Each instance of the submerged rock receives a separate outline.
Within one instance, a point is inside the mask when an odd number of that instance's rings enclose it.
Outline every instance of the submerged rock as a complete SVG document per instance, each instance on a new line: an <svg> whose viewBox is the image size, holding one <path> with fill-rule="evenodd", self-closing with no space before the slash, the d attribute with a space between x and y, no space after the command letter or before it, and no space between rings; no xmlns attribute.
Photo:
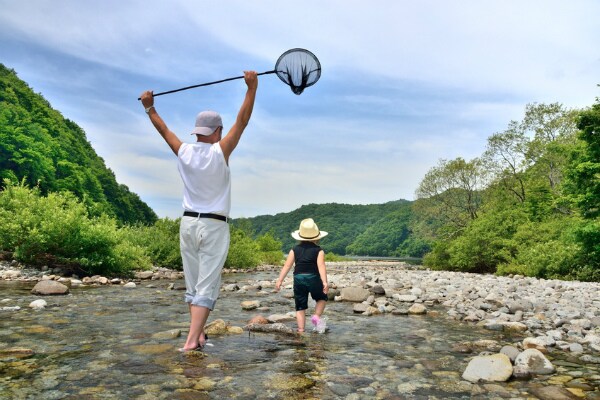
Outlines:
<svg viewBox="0 0 600 400"><path fill-rule="evenodd" d="M47 303L46 301L42 299L32 301L29 305L29 307L36 310L44 309L46 307Z"/></svg>

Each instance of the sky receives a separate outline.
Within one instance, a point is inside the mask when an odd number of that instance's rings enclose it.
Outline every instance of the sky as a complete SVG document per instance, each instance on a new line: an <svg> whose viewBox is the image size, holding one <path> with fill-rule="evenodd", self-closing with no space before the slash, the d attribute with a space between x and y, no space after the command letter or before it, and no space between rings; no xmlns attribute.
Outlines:
<svg viewBox="0 0 600 400"><path fill-rule="evenodd" d="M322 65L321 79L298 96L274 75L261 76L252 118L230 160L232 179L232 218L289 212L309 203L379 204L400 199L413 200L420 181L442 159L471 159L482 155L490 135L506 130L511 120L521 120L528 103L560 103L569 109L590 107L599 95L600 71L600 0L460 0L381 0L229 1L183 0L161 1L0 0L0 62L13 70L56 109L79 126L120 183L125 184L162 217L176 218L181 215L182 186L174 155L150 123L137 97L145 90L163 91L242 75L244 70L271 71L280 55L290 48L306 48L316 55ZM186 142L191 142L196 113L207 108L222 114L225 132L232 126L247 89L242 79L157 97L154 105L171 130Z"/></svg>

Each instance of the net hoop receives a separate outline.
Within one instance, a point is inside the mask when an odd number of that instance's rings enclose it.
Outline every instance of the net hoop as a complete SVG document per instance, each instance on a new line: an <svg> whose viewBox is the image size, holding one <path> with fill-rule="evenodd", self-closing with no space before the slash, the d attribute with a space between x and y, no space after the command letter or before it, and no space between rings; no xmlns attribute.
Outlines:
<svg viewBox="0 0 600 400"><path fill-rule="evenodd" d="M299 48L294 48L283 53L276 62L274 70L280 80L287 84L295 94L300 95L304 89L313 85L320 79L321 73L321 64L315 55L311 52L305 49Z"/></svg>

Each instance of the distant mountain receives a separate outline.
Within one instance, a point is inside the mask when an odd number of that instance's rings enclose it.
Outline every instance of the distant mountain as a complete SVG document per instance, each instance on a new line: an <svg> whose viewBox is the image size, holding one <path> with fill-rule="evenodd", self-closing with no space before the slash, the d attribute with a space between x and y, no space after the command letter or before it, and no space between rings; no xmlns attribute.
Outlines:
<svg viewBox="0 0 600 400"><path fill-rule="evenodd" d="M31 187L38 186L43 194L50 192L70 191L85 203L93 216L103 213L116 217L121 223L137 223L152 224L157 220L157 216L153 210L126 186L117 182L114 173L108 168L89 143L83 130L73 122L65 118L48 103L40 94L36 94L27 84L17 77L16 72L0 64L0 189L4 186L4 179L23 181Z"/></svg>
<svg viewBox="0 0 600 400"><path fill-rule="evenodd" d="M251 218L239 218L234 220L234 225L243 229L251 231L257 236L270 232L283 243L283 251L287 252L296 242L291 236L291 232L299 228L300 221L306 218L313 218L321 230L329 232L328 236L321 240L320 244L326 252L332 252L339 255L399 256L419 256L423 254L409 254L403 250L407 242L414 239L409 225L412 217L411 202L406 200L398 200L381 204L359 205L340 204L334 203L305 205L291 212L272 215L264 215Z"/></svg>

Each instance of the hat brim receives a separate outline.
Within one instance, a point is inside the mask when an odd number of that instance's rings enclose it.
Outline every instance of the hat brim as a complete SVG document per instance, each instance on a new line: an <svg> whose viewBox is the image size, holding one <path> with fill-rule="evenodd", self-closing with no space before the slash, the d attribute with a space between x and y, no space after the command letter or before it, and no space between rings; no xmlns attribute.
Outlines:
<svg viewBox="0 0 600 400"><path fill-rule="evenodd" d="M195 127L191 134L192 135L199 135L208 136L212 134L218 127L213 128L205 127Z"/></svg>
<svg viewBox="0 0 600 400"><path fill-rule="evenodd" d="M315 241L320 239L328 235L328 232L324 231L320 231L318 236L317 237L308 239L306 238L301 237L298 230L295 231L291 233L291 235L293 238L299 241Z"/></svg>

